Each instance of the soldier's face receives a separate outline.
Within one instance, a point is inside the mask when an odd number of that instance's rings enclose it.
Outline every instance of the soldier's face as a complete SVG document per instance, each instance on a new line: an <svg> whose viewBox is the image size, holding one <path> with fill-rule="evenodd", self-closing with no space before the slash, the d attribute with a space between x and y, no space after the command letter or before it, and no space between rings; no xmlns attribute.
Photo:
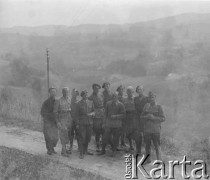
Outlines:
<svg viewBox="0 0 210 180"><path fill-rule="evenodd" d="M119 94L123 94L123 88L120 88L119 90Z"/></svg>
<svg viewBox="0 0 210 180"><path fill-rule="evenodd" d="M88 94L86 93L81 97L85 100L87 100Z"/></svg>
<svg viewBox="0 0 210 180"><path fill-rule="evenodd" d="M117 101L118 99L118 95L119 94L115 93L113 95L113 101Z"/></svg>
<svg viewBox="0 0 210 180"><path fill-rule="evenodd" d="M56 91L57 93L56 89L51 89L49 93L50 95L50 97L55 97L56 95Z"/></svg>
<svg viewBox="0 0 210 180"><path fill-rule="evenodd" d="M62 92L64 97L67 97L69 93L67 89L64 89L63 92Z"/></svg>
<svg viewBox="0 0 210 180"><path fill-rule="evenodd" d="M154 96L152 97L150 97L150 102L151 104L155 104L155 100L156 100Z"/></svg>
<svg viewBox="0 0 210 180"><path fill-rule="evenodd" d="M95 86L93 89L94 92L97 93L99 92L99 88Z"/></svg>
<svg viewBox="0 0 210 180"><path fill-rule="evenodd" d="M128 97L132 97L133 95L133 91L129 89L128 91L127 89L127 93Z"/></svg>
<svg viewBox="0 0 210 180"><path fill-rule="evenodd" d="M106 84L104 88L107 92L110 88L110 85Z"/></svg>
<svg viewBox="0 0 210 180"><path fill-rule="evenodd" d="M143 89L141 88L137 88L137 92L139 95L143 95Z"/></svg>
<svg viewBox="0 0 210 180"><path fill-rule="evenodd" d="M79 95L77 91L72 91L71 95L73 96L71 97L77 97Z"/></svg>

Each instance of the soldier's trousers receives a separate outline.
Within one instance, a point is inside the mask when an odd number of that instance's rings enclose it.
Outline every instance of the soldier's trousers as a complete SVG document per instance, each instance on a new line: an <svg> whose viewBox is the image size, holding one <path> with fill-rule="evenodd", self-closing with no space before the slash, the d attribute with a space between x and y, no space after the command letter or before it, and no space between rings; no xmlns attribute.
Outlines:
<svg viewBox="0 0 210 180"><path fill-rule="evenodd" d="M106 127L104 133L103 139L102 150L105 151L106 146L110 141L111 139L111 144L113 152L114 151L116 151L118 145L120 134L120 128L116 128Z"/></svg>
<svg viewBox="0 0 210 180"><path fill-rule="evenodd" d="M79 147L80 153L86 154L84 153L86 153L88 149L88 145L91 139L92 131L92 125L86 125L80 124L79 127Z"/></svg>
<svg viewBox="0 0 210 180"><path fill-rule="evenodd" d="M74 120L72 123L72 124L71 128L68 133L68 134L70 141L70 146L73 146L73 140L76 135L77 142L79 145L78 141L79 141L78 137L79 139L79 133L77 129L76 128L76 124Z"/></svg>
<svg viewBox="0 0 210 180"><path fill-rule="evenodd" d="M151 143L152 141L155 149L157 160L161 160L161 156L160 141L160 133L146 133L145 131L144 135L144 139L146 147L146 155L152 155L151 154ZM148 159L150 159L150 156L149 157Z"/></svg>
<svg viewBox="0 0 210 180"><path fill-rule="evenodd" d="M60 140L62 145L64 145L68 144L70 140L69 139L69 134L72 128L72 119L70 113L70 112L66 113L63 113L59 115L59 120L61 124L61 127L59 129L59 134Z"/></svg>
<svg viewBox="0 0 210 180"><path fill-rule="evenodd" d="M46 144L46 148L49 152L50 151L55 147L56 147L58 140L58 131L57 124L55 122L51 122L47 120L44 120L43 129L44 136Z"/></svg>
<svg viewBox="0 0 210 180"><path fill-rule="evenodd" d="M93 129L95 136L96 145L99 146L100 142L100 136L101 138L103 134L102 121L104 119L100 118L94 118L93 121Z"/></svg>
<svg viewBox="0 0 210 180"><path fill-rule="evenodd" d="M125 123L123 119L122 123L122 127L120 129L120 139L119 137L120 140L119 145L125 145L125 140L126 136L125 129Z"/></svg>

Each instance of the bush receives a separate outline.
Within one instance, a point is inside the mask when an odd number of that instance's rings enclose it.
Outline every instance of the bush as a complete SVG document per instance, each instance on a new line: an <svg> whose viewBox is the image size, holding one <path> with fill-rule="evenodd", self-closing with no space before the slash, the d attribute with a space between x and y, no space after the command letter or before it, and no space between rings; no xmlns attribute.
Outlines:
<svg viewBox="0 0 210 180"><path fill-rule="evenodd" d="M12 76L12 78L9 83L9 85L21 87L30 87L34 85L34 83L37 83L38 79L39 81L41 77L44 77L45 73L43 71L36 69L32 67L29 67L24 61L17 59L10 63L10 67Z"/></svg>
<svg viewBox="0 0 210 180"><path fill-rule="evenodd" d="M178 145L177 147L175 143L174 143L172 138L166 137L162 137L161 140L161 146L162 150L166 155L170 155L177 156L179 155L179 150L180 152Z"/></svg>
<svg viewBox="0 0 210 180"><path fill-rule="evenodd" d="M195 161L196 160L201 159L199 160L204 160L208 163L210 164L210 147L209 140L206 138L202 138L204 139L196 140L195 141L191 143L190 148L190 150L188 152L188 156L190 159Z"/></svg>

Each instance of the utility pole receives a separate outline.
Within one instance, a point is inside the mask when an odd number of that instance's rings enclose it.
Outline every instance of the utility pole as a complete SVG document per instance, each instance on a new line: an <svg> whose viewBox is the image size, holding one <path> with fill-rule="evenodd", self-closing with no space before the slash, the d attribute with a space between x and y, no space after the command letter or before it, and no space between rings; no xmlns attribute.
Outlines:
<svg viewBox="0 0 210 180"><path fill-rule="evenodd" d="M47 83L48 87L48 91L49 89L50 83L49 85L50 81L49 83L49 59L50 61L49 53L49 49L47 47L46 51L47 55L46 53L47 57L47 81L48 85Z"/></svg>

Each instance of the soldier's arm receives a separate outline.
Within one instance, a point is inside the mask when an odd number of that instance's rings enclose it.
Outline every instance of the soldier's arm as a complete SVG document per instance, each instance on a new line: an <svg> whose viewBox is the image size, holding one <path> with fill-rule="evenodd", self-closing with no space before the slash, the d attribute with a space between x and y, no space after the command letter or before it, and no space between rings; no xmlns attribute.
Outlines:
<svg viewBox="0 0 210 180"><path fill-rule="evenodd" d="M59 114L58 116L59 110L60 106L59 108L60 105L59 100L55 100L54 108L53 112L55 117L56 122L59 123L60 119L59 121Z"/></svg>
<svg viewBox="0 0 210 180"><path fill-rule="evenodd" d="M117 114L114 116L118 119L123 119L125 115L125 106L122 104L119 105L119 110L118 114Z"/></svg>
<svg viewBox="0 0 210 180"><path fill-rule="evenodd" d="M158 115L157 116L153 116L155 117L151 119L153 120L163 122L165 121L165 116L162 108L159 104L158 109Z"/></svg>
<svg viewBox="0 0 210 180"><path fill-rule="evenodd" d="M43 118L46 118L46 113L47 115L46 110L46 103L45 102L42 104L41 111L40 113Z"/></svg>
<svg viewBox="0 0 210 180"><path fill-rule="evenodd" d="M79 122L79 104L77 102L75 105L75 122L77 126Z"/></svg>
<svg viewBox="0 0 210 180"><path fill-rule="evenodd" d="M138 109L137 104L136 100L137 102L137 98L135 96L134 100L134 104L136 111Z"/></svg>
<svg viewBox="0 0 210 180"><path fill-rule="evenodd" d="M147 110L149 106L148 102L144 107L141 115L140 118L146 120L144 119L148 119L148 114Z"/></svg>
<svg viewBox="0 0 210 180"><path fill-rule="evenodd" d="M109 107L108 109L108 104L106 104L105 111L105 116L103 120L103 124L105 124L108 117L108 111Z"/></svg>

